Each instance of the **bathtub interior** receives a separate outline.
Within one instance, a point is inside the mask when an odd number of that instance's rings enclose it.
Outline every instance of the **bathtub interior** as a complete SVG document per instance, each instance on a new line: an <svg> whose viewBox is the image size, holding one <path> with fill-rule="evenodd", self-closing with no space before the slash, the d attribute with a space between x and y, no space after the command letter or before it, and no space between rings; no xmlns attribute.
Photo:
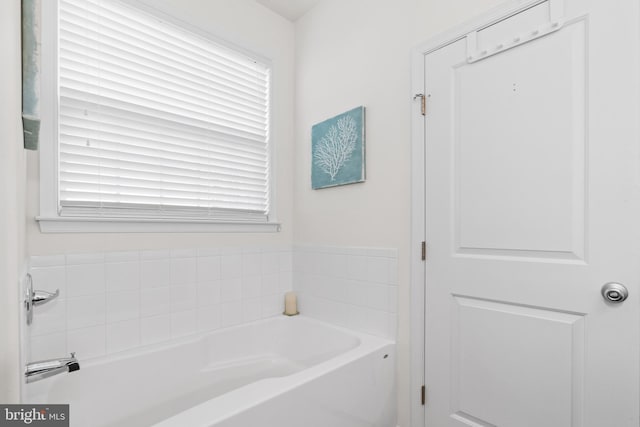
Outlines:
<svg viewBox="0 0 640 427"><path fill-rule="evenodd" d="M156 345L107 357L81 362L81 370L72 374L63 375L28 385L27 393L31 402L70 403L72 425L120 426L118 427L151 425L197 405L246 386L271 378L288 377L357 348L362 343L358 336L313 320L280 316L246 325L226 329L163 346Z"/></svg>

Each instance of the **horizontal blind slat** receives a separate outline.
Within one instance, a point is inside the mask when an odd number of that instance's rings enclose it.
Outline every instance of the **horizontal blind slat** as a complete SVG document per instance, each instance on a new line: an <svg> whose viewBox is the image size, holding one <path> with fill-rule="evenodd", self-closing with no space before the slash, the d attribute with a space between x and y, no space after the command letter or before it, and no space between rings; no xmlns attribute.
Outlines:
<svg viewBox="0 0 640 427"><path fill-rule="evenodd" d="M138 105L111 98L86 93L71 87L61 87L60 98L61 109L68 106L75 107L80 107L84 106L87 113L94 111L99 112L103 109L109 109L112 111L120 111L120 115L133 114L140 116L144 116L145 120L150 123L161 122L170 123L174 126L179 127L189 127L197 129L215 132L225 135L266 143L265 135L211 123L196 117L188 117L161 110L155 109L151 106Z"/></svg>
<svg viewBox="0 0 640 427"><path fill-rule="evenodd" d="M191 84L185 79L180 79L165 76L155 70L150 70L145 79L154 79L157 84L152 87L160 87L172 92L173 97L183 97L191 100L198 105L211 108L232 116L241 117L255 116L254 120L262 122L266 109L266 105L261 105L261 109L257 109L255 100L250 104L246 102L238 102L236 95L232 100L228 95L221 96L222 92L210 86ZM134 76L123 76L121 69L104 64L100 67L83 64L75 60L71 55L61 57L60 64L63 74L87 75L112 75L111 79L125 78L131 80L136 79L135 84L147 84L148 82ZM260 96L259 100L264 101L266 97Z"/></svg>
<svg viewBox="0 0 640 427"><path fill-rule="evenodd" d="M122 33L130 34L134 33L137 40L148 38L156 40L158 46L164 48L171 45L178 54L185 49L190 49L192 55L189 60L199 55L204 51L208 54L205 58L209 59L213 58L231 68L246 72L247 65L252 65L266 71L268 67L243 54L215 43L198 35L191 33L186 33L180 29L176 32L174 26L153 18L149 21L150 16L142 13L134 8L129 8L125 5L118 10L101 6L99 2L86 0L78 1L68 0L62 14L75 14L80 20L79 25L83 25L83 20L90 21L94 19L89 29L93 31L96 27L105 28L117 27ZM106 19L110 18L108 23L103 21L98 24L95 19Z"/></svg>
<svg viewBox="0 0 640 427"><path fill-rule="evenodd" d="M267 66L247 56L171 25L121 3L102 0L60 0L60 65L59 170L60 205L69 216L92 212L97 215L176 215L266 220L269 207L268 107L270 70Z"/></svg>

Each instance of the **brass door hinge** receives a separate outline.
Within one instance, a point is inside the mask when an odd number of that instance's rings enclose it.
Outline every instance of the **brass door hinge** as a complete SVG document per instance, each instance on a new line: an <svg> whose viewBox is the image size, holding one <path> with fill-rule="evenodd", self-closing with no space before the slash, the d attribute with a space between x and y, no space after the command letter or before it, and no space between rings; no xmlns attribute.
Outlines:
<svg viewBox="0 0 640 427"><path fill-rule="evenodd" d="M424 407L426 400L426 389L424 384L421 388L421 403Z"/></svg>
<svg viewBox="0 0 640 427"><path fill-rule="evenodd" d="M423 261L426 260L426 243L427 242L423 241L421 243L421 258Z"/></svg>

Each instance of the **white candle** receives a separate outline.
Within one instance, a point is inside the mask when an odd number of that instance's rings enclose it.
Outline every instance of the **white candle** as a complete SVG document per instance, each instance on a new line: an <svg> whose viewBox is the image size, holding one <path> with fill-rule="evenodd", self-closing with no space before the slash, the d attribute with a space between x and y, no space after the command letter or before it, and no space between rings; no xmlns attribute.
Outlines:
<svg viewBox="0 0 640 427"><path fill-rule="evenodd" d="M289 316L298 314L297 308L297 304L296 295L294 292L287 292L285 295L285 310L284 314Z"/></svg>

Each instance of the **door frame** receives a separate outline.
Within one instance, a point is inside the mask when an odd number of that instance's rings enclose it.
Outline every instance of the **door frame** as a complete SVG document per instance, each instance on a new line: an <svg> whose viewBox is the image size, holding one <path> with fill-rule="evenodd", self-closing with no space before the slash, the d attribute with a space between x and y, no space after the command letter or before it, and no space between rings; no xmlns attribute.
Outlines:
<svg viewBox="0 0 640 427"><path fill-rule="evenodd" d="M425 382L425 362L424 358L425 346L425 311L426 265L428 261L428 242L425 235L426 209L425 178L426 146L425 123L426 118L421 112L420 94L425 97L424 79L425 73L424 59L426 55L461 39L471 32L478 31L532 7L547 1L561 8L565 0L510 0L466 22L434 36L413 48L411 54L411 91L410 95L413 100L411 111L411 215L410 280L410 404L410 427L425 427L425 408L421 402L421 389ZM422 241L427 241L427 261L422 260ZM426 97L426 114L428 115L429 105Z"/></svg>

